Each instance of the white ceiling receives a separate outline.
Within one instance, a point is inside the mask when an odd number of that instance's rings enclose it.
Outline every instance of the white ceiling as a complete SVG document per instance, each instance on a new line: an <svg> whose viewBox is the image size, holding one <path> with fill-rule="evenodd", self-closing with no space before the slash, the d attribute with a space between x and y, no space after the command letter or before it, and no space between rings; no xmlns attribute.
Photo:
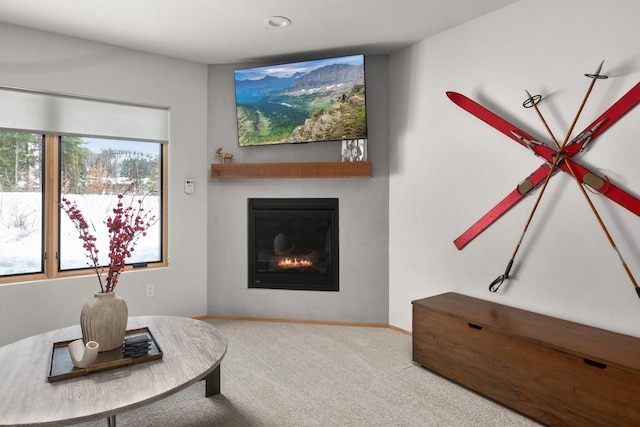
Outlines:
<svg viewBox="0 0 640 427"><path fill-rule="evenodd" d="M364 53L371 55L384 55L510 4L518 0L54 0L0 0L0 21L12 24L207 64L232 63L307 55ZM265 18L275 15L291 18L292 26L283 29L267 27Z"/></svg>

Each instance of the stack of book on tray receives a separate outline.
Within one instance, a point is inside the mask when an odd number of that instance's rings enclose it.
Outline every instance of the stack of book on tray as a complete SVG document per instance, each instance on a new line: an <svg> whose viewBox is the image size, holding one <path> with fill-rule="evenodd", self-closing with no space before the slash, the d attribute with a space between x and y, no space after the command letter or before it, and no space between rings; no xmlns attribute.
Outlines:
<svg viewBox="0 0 640 427"><path fill-rule="evenodd" d="M125 338L123 350L123 356L126 358L135 358L147 355L149 351L151 343L150 337L146 335L136 335L136 336Z"/></svg>

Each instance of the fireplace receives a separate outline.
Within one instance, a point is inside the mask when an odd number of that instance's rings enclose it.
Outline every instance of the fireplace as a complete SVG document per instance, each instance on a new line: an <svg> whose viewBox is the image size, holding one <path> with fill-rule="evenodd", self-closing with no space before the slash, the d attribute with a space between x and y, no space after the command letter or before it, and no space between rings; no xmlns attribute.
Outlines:
<svg viewBox="0 0 640 427"><path fill-rule="evenodd" d="M284 199L280 198L262 199L248 199L248 288L257 288L323 291L339 291L338 246L338 199L330 198L306 198Z"/></svg>

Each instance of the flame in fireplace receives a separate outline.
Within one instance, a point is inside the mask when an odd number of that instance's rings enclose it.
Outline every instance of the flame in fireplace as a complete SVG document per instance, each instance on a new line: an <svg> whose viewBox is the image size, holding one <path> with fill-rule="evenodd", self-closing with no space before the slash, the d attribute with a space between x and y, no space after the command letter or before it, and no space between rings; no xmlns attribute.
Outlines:
<svg viewBox="0 0 640 427"><path fill-rule="evenodd" d="M309 267L313 265L311 261L303 257L283 257L278 263L278 267L283 268L292 268Z"/></svg>

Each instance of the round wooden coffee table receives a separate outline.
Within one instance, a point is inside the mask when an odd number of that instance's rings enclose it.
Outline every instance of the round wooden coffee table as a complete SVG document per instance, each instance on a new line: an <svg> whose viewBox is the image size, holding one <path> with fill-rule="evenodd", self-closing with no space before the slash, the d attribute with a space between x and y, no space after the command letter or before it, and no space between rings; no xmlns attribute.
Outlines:
<svg viewBox="0 0 640 427"><path fill-rule="evenodd" d="M108 418L110 425L115 425L115 415L163 398L185 388L199 380L206 379L206 396L220 393L220 364L226 352L227 340L217 329L205 322L189 318L164 316L129 317L127 329L148 328L162 352L162 359L117 368L53 382L48 381L54 343L81 338L80 326L65 328L30 337L0 348L0 425L65 425L103 418Z"/></svg>

